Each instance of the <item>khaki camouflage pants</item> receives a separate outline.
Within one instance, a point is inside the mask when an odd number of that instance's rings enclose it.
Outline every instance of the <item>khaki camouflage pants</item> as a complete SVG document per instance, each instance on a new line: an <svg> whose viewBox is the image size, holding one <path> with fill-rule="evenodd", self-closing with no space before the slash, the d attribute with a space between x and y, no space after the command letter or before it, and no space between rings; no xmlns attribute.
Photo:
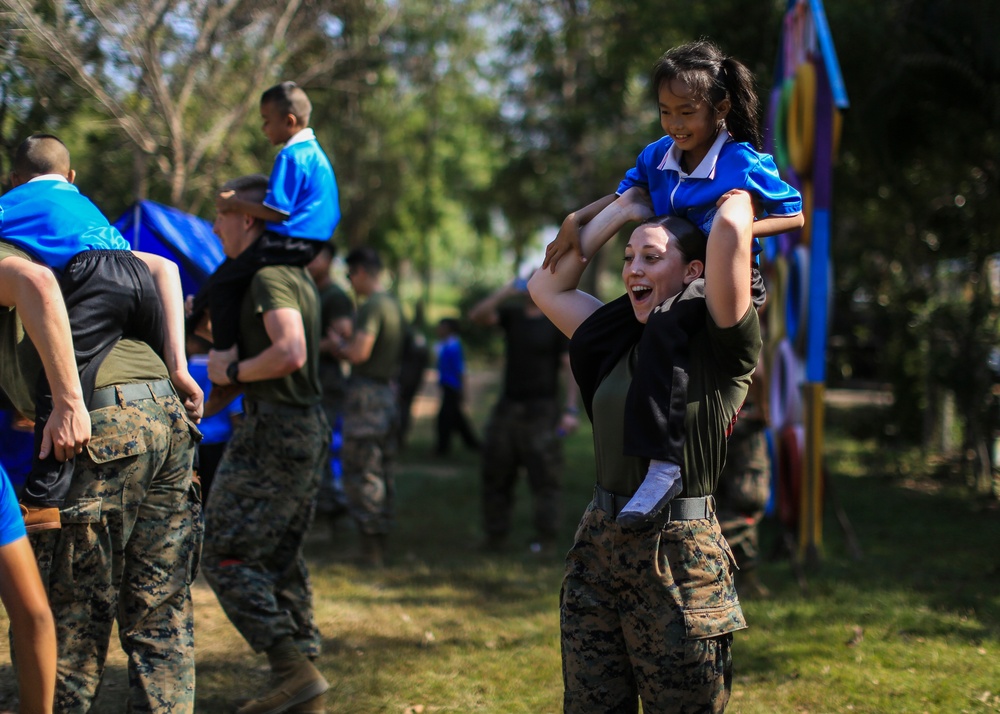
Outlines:
<svg viewBox="0 0 1000 714"><path fill-rule="evenodd" d="M623 530L609 514L591 504L584 514L568 556L561 596L561 628L565 713L613 712L617 714L636 714L640 696L644 714L688 714L724 711L730 695L732 674L732 632L747 627L732 583L733 558L714 518L671 522L661 527Z"/></svg>
<svg viewBox="0 0 1000 714"><path fill-rule="evenodd" d="M503 538L510 532L515 489L519 468L524 467L534 500L533 521L536 536L540 541L549 542L556 540L560 519L560 489L563 467L563 444L556 431L560 415L556 400L535 400L528 402L517 402L501 399L493 409L486 429L482 455L482 505L484 517L484 531L493 538Z"/></svg>
<svg viewBox="0 0 1000 714"><path fill-rule="evenodd" d="M301 547L312 520L324 460L328 450L330 430L320 407L302 408L255 403L247 400L245 418L230 440L218 469L206 513L203 572L231 622L256 652L264 651L282 637L291 636L304 653L313 657L319 654L321 639L313 618L312 589Z"/></svg>
<svg viewBox="0 0 1000 714"><path fill-rule="evenodd" d="M343 446L341 454L344 487L350 514L361 533L372 535L388 534L392 527L394 507L394 480L392 470L397 448L399 417L398 402L394 388L390 385L355 377L350 380L346 401L343 426Z"/></svg>
<svg viewBox="0 0 1000 714"><path fill-rule="evenodd" d="M760 563L759 526L770 495L771 479L771 467L763 423L739 419L729 440L727 460L719 481L716 497L718 507L717 516L723 532L735 555L739 569L743 572L754 570Z"/></svg>
<svg viewBox="0 0 1000 714"><path fill-rule="evenodd" d="M65 506L61 509L62 529L32 533L31 540L55 618L58 644L58 664L55 712L88 712L101 680L113 624L117 618L120 642L128 658L130 693L128 712L193 712L195 691L194 622L190 588L198 567L202 539L201 498L192 485L192 467L197 431L188 421L177 397L166 397L132 402L91 411L93 437L85 452L76 458L72 485Z"/></svg>

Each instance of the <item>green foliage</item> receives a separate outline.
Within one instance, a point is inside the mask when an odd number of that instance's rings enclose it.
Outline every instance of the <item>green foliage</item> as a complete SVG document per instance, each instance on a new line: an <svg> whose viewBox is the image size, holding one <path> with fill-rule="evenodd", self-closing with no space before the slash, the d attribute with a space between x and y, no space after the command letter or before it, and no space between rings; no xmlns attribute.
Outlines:
<svg viewBox="0 0 1000 714"><path fill-rule="evenodd" d="M133 2L0 0L0 143L7 153L28 131L57 130L71 145L84 189L112 216L141 194L210 217L214 187L234 174L269 170L275 153L257 129L256 102L260 88L277 79L294 78L307 88L315 106L312 122L338 173L344 218L336 238L343 248L369 243L383 251L405 301L455 310L466 291L503 282L542 247L546 233L570 211L611 192L643 146L661 135L646 76L654 60L670 46L705 35L755 71L762 96L770 87L786 2L619 3L612 0L469 0L445 5L428 0L348 0L225 4L228 13L208 22L216 2L166 3L161 15L143 14ZM936 388L958 389L967 433L977 430L977 396L987 391L978 362L984 348L999 341L996 295L989 289L987 257L1000 250L998 58L995 3L950 3L943 0L896 0L879 4L852 0L825 5L851 103L835 171L832 256L835 280L830 375L890 383L896 392L895 433L919 439L924 410ZM942 296L939 264L960 266L948 279L949 297ZM587 272L592 284L613 280L609 269ZM953 346L941 354L931 344L943 339Z"/></svg>

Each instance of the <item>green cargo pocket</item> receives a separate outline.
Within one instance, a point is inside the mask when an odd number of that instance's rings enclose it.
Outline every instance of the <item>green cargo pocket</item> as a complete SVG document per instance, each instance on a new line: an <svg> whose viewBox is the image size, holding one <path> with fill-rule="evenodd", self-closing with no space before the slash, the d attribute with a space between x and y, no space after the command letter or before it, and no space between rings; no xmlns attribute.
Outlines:
<svg viewBox="0 0 1000 714"><path fill-rule="evenodd" d="M111 566L110 558L111 552L110 536L106 526L102 521L102 498L89 498L75 501L60 510L62 525L59 538L54 544L55 551L49 582L49 599L53 605L76 602L94 597L98 599L110 592Z"/></svg>
<svg viewBox="0 0 1000 714"><path fill-rule="evenodd" d="M730 633L748 627L740 605L736 604L730 606L715 608L707 608L687 610L683 612L687 640L693 640L706 639Z"/></svg>
<svg viewBox="0 0 1000 714"><path fill-rule="evenodd" d="M124 458L144 454L147 450L146 442L137 438L138 434L115 434L91 439L87 446L88 453L95 464L104 464Z"/></svg>
<svg viewBox="0 0 1000 714"><path fill-rule="evenodd" d="M62 523L69 524L83 524L100 522L101 518L102 498L86 498L72 502L71 504L60 509L60 519Z"/></svg>

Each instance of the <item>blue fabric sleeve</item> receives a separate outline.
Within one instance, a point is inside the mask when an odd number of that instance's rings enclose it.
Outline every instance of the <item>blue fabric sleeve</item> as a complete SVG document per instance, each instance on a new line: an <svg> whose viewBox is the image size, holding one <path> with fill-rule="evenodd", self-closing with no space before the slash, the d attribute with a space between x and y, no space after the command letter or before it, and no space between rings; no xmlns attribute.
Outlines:
<svg viewBox="0 0 1000 714"><path fill-rule="evenodd" d="M746 188L760 197L762 206L768 215L794 215L802 212L802 202L800 193L781 178L773 158L766 154L759 154L759 161L750 167L746 181Z"/></svg>
<svg viewBox="0 0 1000 714"><path fill-rule="evenodd" d="M268 190L263 202L266 206L290 216L295 205L299 189L300 179L295 161L285 151L281 151L277 156L270 175Z"/></svg>
<svg viewBox="0 0 1000 714"><path fill-rule="evenodd" d="M26 532L23 519L21 515L16 496L12 485L5 470L0 465L0 546L6 545L26 536Z"/></svg>

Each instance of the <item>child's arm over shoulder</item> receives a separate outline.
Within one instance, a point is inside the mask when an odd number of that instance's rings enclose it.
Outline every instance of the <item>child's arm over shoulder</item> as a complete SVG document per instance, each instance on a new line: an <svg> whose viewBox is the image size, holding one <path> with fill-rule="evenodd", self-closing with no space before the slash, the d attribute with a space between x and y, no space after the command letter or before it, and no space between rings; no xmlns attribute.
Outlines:
<svg viewBox="0 0 1000 714"><path fill-rule="evenodd" d="M757 160L752 162L746 178L745 187L754 197L755 208L762 207L767 215L754 221L752 234L756 237L766 237L800 229L804 224L801 195L796 189L782 179L771 155L754 152ZM720 206L725 196L719 201Z"/></svg>
<svg viewBox="0 0 1000 714"><path fill-rule="evenodd" d="M594 218L605 208L617 199L617 194L611 194L569 214L562 223L555 239L546 246L545 255L542 265L542 269L548 268L554 273L558 262L562 257L571 253L576 253L583 264L587 261L587 256L582 254L580 246L580 229Z"/></svg>

